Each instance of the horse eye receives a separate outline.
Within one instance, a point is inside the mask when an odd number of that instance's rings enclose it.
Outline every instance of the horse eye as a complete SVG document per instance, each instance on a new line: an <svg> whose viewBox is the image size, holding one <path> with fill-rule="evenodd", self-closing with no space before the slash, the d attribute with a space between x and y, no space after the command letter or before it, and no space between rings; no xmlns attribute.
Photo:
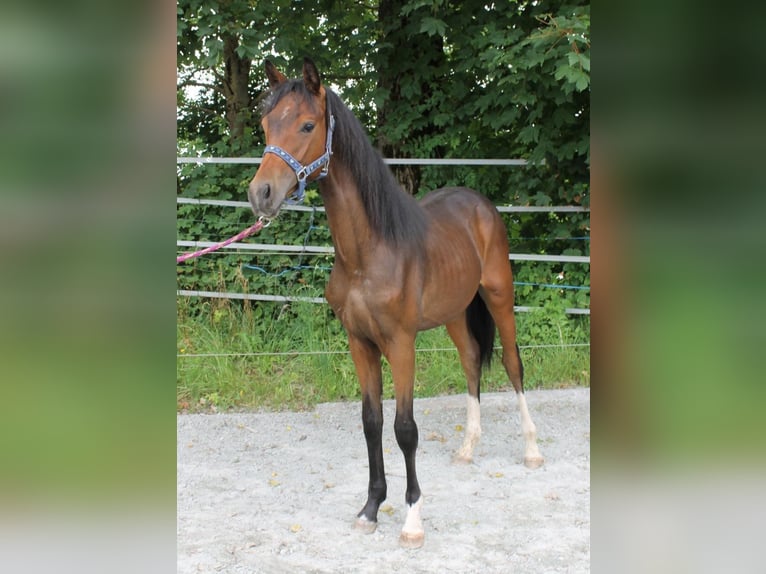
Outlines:
<svg viewBox="0 0 766 574"><path fill-rule="evenodd" d="M305 133L309 133L314 129L315 125L311 122L307 122L302 126L301 131Z"/></svg>

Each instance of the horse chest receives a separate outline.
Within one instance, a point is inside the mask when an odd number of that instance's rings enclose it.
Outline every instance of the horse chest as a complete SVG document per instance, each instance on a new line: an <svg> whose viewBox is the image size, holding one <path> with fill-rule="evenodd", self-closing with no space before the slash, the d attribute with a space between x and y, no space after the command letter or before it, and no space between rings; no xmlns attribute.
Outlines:
<svg viewBox="0 0 766 574"><path fill-rule="evenodd" d="M387 322L386 317L390 315L390 307L395 303L387 289L376 286L370 279L356 278L331 278L326 290L326 297L338 318L348 333L369 338L375 340L381 336L385 335Z"/></svg>

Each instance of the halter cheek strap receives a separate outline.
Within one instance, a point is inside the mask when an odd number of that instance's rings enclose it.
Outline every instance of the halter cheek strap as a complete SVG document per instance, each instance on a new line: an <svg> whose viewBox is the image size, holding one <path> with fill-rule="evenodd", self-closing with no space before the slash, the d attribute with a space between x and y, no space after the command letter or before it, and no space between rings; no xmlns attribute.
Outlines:
<svg viewBox="0 0 766 574"><path fill-rule="evenodd" d="M269 153L275 154L287 163L295 173L298 181L298 189L289 197L285 201L290 204L296 204L303 201L305 194L305 188L307 184L307 177L321 167L322 169L316 180L321 179L327 175L329 168L330 158L332 154L332 140L335 124L335 120L333 115L329 113L329 120L327 132L325 153L307 166L303 165L290 154L279 146L267 145L264 150L262 158Z"/></svg>

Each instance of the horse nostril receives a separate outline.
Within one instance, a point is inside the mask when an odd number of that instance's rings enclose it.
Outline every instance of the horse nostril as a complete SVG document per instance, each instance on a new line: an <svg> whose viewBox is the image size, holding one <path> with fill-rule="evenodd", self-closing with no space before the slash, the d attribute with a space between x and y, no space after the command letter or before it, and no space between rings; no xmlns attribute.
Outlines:
<svg viewBox="0 0 766 574"><path fill-rule="evenodd" d="M269 199L271 193L270 186L269 184L265 184L262 188L262 194L264 199Z"/></svg>

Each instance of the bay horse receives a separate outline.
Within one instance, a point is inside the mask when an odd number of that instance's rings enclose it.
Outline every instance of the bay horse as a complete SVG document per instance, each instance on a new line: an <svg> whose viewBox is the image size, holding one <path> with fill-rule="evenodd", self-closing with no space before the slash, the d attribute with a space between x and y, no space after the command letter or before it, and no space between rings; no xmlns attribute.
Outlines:
<svg viewBox="0 0 766 574"><path fill-rule="evenodd" d="M376 529L378 510L387 493L382 444L382 355L390 365L395 393L395 437L405 459L407 517L399 538L402 547L421 547L425 536L420 515L423 500L416 473L417 426L413 416L413 398L416 333L444 324L456 347L467 381L468 396L466 434L455 460L470 462L481 433L479 404L481 367L490 363L497 326L503 348L502 361L517 396L525 445L524 463L532 469L544 464L536 443L536 428L530 416L523 390L523 368L516 340L513 283L505 225L491 202L473 190L458 187L437 189L418 202L401 189L357 119L334 92L322 84L316 65L308 57L303 64L303 78L290 80L267 60L265 64L270 90L262 105L262 125L267 143L261 164L248 187L248 199L256 216L276 218L285 199L302 196L307 183L318 179L335 251L334 263L326 289L326 298L345 329L362 396L362 419L369 460L368 498L354 525L368 534Z"/></svg>

